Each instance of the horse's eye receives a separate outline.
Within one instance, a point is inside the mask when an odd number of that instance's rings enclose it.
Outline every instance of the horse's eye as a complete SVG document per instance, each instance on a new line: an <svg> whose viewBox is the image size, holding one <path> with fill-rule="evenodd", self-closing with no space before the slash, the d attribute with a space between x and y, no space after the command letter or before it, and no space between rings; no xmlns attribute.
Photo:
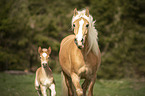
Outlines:
<svg viewBox="0 0 145 96"><path fill-rule="evenodd" d="M73 24L73 27L75 27L75 24Z"/></svg>
<svg viewBox="0 0 145 96"><path fill-rule="evenodd" d="M87 24L86 26L88 29L89 25L89 24Z"/></svg>

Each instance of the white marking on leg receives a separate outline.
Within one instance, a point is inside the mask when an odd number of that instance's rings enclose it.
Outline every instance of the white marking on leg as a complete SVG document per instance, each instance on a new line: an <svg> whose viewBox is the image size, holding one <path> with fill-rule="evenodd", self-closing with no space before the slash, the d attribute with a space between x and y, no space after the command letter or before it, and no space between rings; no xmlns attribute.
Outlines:
<svg viewBox="0 0 145 96"><path fill-rule="evenodd" d="M41 91L43 95L43 96L47 96L46 89L48 88L45 86L41 86Z"/></svg>
<svg viewBox="0 0 145 96"><path fill-rule="evenodd" d="M39 84L36 78L35 81L35 89L38 90L39 86Z"/></svg>
<svg viewBox="0 0 145 96"><path fill-rule="evenodd" d="M51 84L51 86L49 87L51 91L51 96L55 96L56 94L55 88L55 84Z"/></svg>
<svg viewBox="0 0 145 96"><path fill-rule="evenodd" d="M79 94L83 94L83 91L81 89L77 89L76 92Z"/></svg>

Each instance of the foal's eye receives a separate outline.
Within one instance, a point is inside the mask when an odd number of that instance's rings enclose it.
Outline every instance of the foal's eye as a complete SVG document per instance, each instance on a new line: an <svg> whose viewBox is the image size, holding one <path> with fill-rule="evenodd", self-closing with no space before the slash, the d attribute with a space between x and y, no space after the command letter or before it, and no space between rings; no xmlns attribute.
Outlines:
<svg viewBox="0 0 145 96"><path fill-rule="evenodd" d="M73 24L73 27L75 27L75 24Z"/></svg>
<svg viewBox="0 0 145 96"><path fill-rule="evenodd" d="M86 26L88 29L89 25L89 24L87 24Z"/></svg>

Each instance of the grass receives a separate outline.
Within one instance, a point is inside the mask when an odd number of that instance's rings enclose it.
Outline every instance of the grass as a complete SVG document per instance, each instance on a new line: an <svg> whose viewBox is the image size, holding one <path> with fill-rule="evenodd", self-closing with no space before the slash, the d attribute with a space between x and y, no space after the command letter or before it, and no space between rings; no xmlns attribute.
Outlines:
<svg viewBox="0 0 145 96"><path fill-rule="evenodd" d="M95 85L94 88L94 96L145 96L145 82L138 81L132 80L97 80ZM35 76L34 74L30 75L12 75L4 73L0 73L0 96L38 96L34 86L34 80ZM61 75L59 74L54 74L54 76L56 84L56 88L57 96L61 96Z"/></svg>

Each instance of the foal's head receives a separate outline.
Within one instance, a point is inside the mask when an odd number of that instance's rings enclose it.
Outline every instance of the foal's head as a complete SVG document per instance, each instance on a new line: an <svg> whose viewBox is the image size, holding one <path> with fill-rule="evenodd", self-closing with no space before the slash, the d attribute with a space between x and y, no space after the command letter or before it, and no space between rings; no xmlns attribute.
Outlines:
<svg viewBox="0 0 145 96"><path fill-rule="evenodd" d="M46 67L47 67L49 59L49 56L51 52L51 47L47 48L49 49L43 48L42 50L40 46L38 49L39 55L40 53L41 66L45 68Z"/></svg>
<svg viewBox="0 0 145 96"><path fill-rule="evenodd" d="M74 15L72 21L72 28L74 29L74 33L76 37L75 40L75 44L76 42L77 47L81 49L82 48L84 48L85 38L88 32L89 26L89 10L88 9L81 11L77 11L77 9L74 10Z"/></svg>

